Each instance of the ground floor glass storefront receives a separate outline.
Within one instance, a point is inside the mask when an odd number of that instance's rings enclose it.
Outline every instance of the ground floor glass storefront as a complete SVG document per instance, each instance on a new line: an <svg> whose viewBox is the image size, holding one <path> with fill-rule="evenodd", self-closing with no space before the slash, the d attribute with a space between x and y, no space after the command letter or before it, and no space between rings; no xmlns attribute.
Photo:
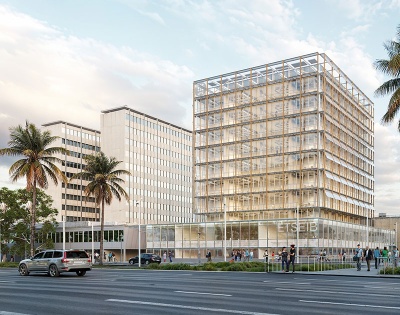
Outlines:
<svg viewBox="0 0 400 315"><path fill-rule="evenodd" d="M171 251L176 258L197 258L200 251L200 257L205 257L206 251L210 250L213 257L223 258L225 245L227 258L233 250L252 250L255 258L261 258L266 248L270 252L278 253L284 246L289 247L292 243L299 247L299 255L317 255L321 250L325 250L328 255L337 255L343 252L351 253L356 247L359 242L363 248L369 244L370 248L389 246L393 244L395 235L394 231L379 229L369 226L354 224L319 218L300 219L297 223L297 219L255 221L227 221L226 226L226 246L224 242L224 222L212 222L192 224L158 225L147 225L146 230L146 243L147 251L160 254ZM369 243L367 245L367 230Z"/></svg>

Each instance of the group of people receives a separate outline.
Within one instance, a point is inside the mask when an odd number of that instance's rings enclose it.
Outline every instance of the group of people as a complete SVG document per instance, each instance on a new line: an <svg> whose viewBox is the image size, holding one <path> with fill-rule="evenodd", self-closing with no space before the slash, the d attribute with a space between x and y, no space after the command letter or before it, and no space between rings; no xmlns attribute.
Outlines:
<svg viewBox="0 0 400 315"><path fill-rule="evenodd" d="M356 263L357 272L361 270L361 263L364 258L367 264L367 271L370 271L371 265L371 261L374 260L375 262L375 269L377 269L382 261L385 265L390 259L394 259L393 260L394 267L397 267L398 263L399 255L399 251L397 247L391 253L385 246L382 251L377 246L375 250L370 249L367 245L365 249L360 248L360 244L358 244L353 259Z"/></svg>
<svg viewBox="0 0 400 315"><path fill-rule="evenodd" d="M252 249L248 250L249 249L244 249L240 250L240 249L238 250L233 250L231 254L232 260L235 261L242 261L242 257L243 259L243 261L252 261L254 257L254 253Z"/></svg>
<svg viewBox="0 0 400 315"><path fill-rule="evenodd" d="M289 272L290 265L292 265L292 273L296 272L295 271L295 263L296 251L295 246L293 243L291 246L290 244L290 248L289 252L288 252L286 247L283 247L280 255L282 263L282 272Z"/></svg>
<svg viewBox="0 0 400 315"><path fill-rule="evenodd" d="M168 253L169 262L172 262L173 253L170 251ZM164 252L163 255L163 262L166 262L167 258L167 252Z"/></svg>

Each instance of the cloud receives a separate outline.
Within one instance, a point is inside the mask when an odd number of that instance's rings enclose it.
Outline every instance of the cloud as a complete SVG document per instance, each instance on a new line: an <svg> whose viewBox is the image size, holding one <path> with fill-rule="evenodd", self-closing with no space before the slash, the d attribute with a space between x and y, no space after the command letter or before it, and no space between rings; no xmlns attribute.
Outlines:
<svg viewBox="0 0 400 315"><path fill-rule="evenodd" d="M383 3L381 0L371 0L367 1L363 0L354 0L350 1L346 0L336 0L336 2L339 6L346 14L348 19L352 20L363 21L372 19L374 16L376 14L382 9Z"/></svg>

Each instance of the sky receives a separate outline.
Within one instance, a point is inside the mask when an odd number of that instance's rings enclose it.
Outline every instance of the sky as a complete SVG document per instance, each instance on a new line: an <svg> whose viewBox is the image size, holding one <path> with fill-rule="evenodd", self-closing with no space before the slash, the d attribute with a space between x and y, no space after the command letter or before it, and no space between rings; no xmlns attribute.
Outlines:
<svg viewBox="0 0 400 315"><path fill-rule="evenodd" d="M100 111L126 105L131 108L192 130L192 83L196 80L315 52L326 53L375 104L375 212L400 216L400 135L396 128L397 123L384 127L380 121L387 108L388 98L376 98L373 91L388 78L374 69L373 61L388 58L382 44L386 41L395 39L397 27L400 23L400 0L254 0L250 1L228 0L63 0L0 0L0 148L5 148L9 139L9 128L22 124L27 120L37 125L61 120L100 130ZM0 187L22 187L23 183L10 183L8 171L12 159L3 157L0 160Z"/></svg>

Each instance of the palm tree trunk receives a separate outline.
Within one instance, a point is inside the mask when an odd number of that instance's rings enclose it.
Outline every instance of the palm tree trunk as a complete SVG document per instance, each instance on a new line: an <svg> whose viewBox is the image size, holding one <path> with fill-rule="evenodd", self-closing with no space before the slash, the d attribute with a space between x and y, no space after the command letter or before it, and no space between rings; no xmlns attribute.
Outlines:
<svg viewBox="0 0 400 315"><path fill-rule="evenodd" d="M100 240L100 263L98 264L102 265L103 264L104 252L104 246L103 242L104 238L104 210L105 204L104 197L101 197L102 201L101 210L101 223Z"/></svg>
<svg viewBox="0 0 400 315"><path fill-rule="evenodd" d="M32 196L31 215L31 222L30 245L30 255L33 256L34 256L35 252L35 226L36 220L35 216L36 212L36 201L37 197L36 186L36 180L34 180L32 191Z"/></svg>

